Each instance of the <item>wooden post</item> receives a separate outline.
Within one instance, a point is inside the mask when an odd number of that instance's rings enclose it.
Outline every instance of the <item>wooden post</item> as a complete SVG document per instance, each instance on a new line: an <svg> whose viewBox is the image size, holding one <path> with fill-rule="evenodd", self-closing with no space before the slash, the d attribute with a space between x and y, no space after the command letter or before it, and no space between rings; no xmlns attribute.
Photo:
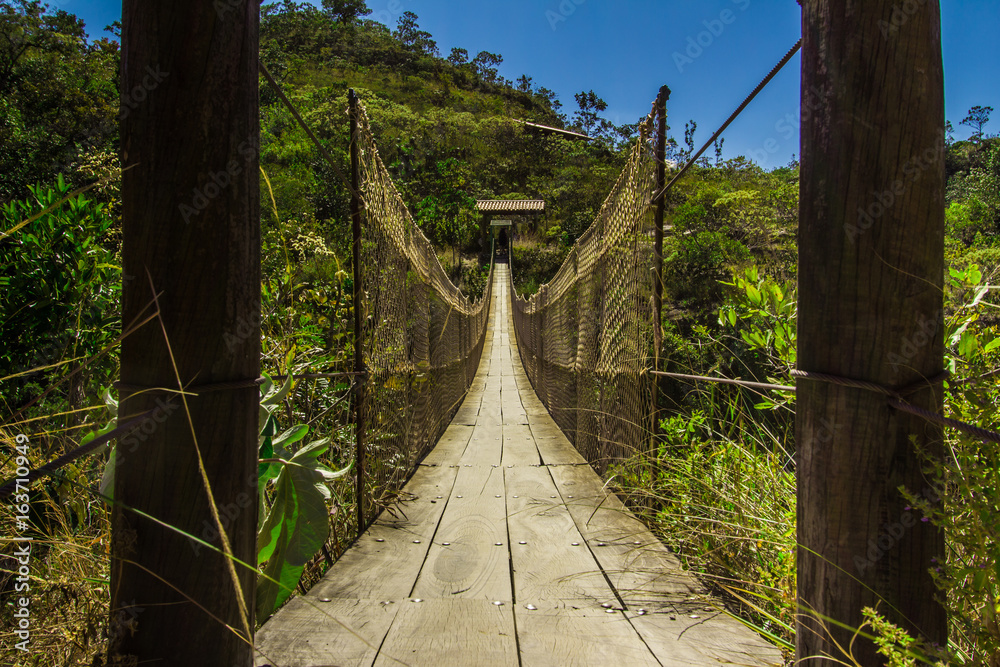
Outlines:
<svg viewBox="0 0 1000 667"><path fill-rule="evenodd" d="M121 345L121 416L159 408L137 436L118 442L112 521L109 665L251 665L256 577L257 459L260 358L260 272L258 70L259 3L255 0L149 2L145 0L123 1L122 62L122 123L123 275L123 324L135 320L157 295L161 317L126 338ZM246 567L129 509L133 508L222 549L227 541L235 558L251 566ZM197 394L180 397L148 388L177 388L179 380Z"/></svg>
<svg viewBox="0 0 1000 667"><path fill-rule="evenodd" d="M654 315L656 319L653 329L654 335L654 371L660 371L660 353L662 342L663 276L663 252L665 205L666 197L659 197L656 203L655 216L655 256ZM660 90L656 102L657 118L655 155L657 163L656 193L662 191L666 184L666 148L667 114L666 104L670 96L670 89L665 84ZM660 377L652 376L652 390L651 433L655 435L658 431L658 403L660 388Z"/></svg>
<svg viewBox="0 0 1000 667"><path fill-rule="evenodd" d="M358 98L352 88L349 93L351 136L350 150L352 177L351 209L353 238L353 300L355 344L354 348L355 364L355 415L356 437L356 484L358 527L358 536L362 534L366 527L364 506L365 456L365 394L367 379L364 359L362 297L363 293L362 276L362 203L360 193L361 184L359 142L359 117Z"/></svg>
<svg viewBox="0 0 1000 667"><path fill-rule="evenodd" d="M928 0L903 11L895 0L803 0L803 24L798 369L896 387L925 383L907 398L918 407L941 413L941 384L925 382L941 373L943 365L943 323L944 111L939 2ZM796 431L798 447L798 598L797 659L810 664L840 664L835 643L847 648L854 633L835 624L860 627L863 607L873 606L905 628L943 646L946 642L946 618L928 569L945 554L942 533L909 508L898 490L901 485L932 500L937 494L923 474L911 439L933 453L941 446L941 428L891 408L879 393L804 378L799 382ZM870 641L857 639L853 657L862 665L885 664Z"/></svg>

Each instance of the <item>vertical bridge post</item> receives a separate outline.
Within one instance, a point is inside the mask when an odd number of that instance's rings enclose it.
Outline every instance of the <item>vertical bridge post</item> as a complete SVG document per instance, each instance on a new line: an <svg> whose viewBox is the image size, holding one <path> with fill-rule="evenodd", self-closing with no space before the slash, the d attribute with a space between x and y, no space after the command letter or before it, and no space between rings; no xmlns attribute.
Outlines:
<svg viewBox="0 0 1000 667"><path fill-rule="evenodd" d="M208 2L126 0L122 3L121 92L144 86L149 96L121 118L123 274L137 277L122 284L122 331L156 311L160 320L138 328L121 341L120 417L158 408L155 427L135 454L121 442L117 448L112 522L108 659L111 664L252 666L256 571L256 545L261 293L260 251L258 34L260 9L257 0L232 0L219 11ZM182 386L190 393L182 395L157 390ZM231 335L246 326L247 336Z"/></svg>
<svg viewBox="0 0 1000 667"><path fill-rule="evenodd" d="M654 335L654 371L660 371L660 353L662 341L663 275L663 252L665 205L666 196L660 196L656 202L655 217L655 265L654 288L654 315L656 319L653 329ZM655 157L657 165L656 193L660 193L666 185L666 103L669 99L671 91L665 84L660 90L656 103L657 120ZM660 381L659 375L652 378L651 434L657 433Z"/></svg>
<svg viewBox="0 0 1000 667"><path fill-rule="evenodd" d="M358 97L352 88L348 93L351 137L350 149L351 169L351 209L353 240L353 282L354 340L354 372L356 455L356 486L358 533L359 537L364 531L366 526L364 507L365 469L365 405L367 377L364 360L363 336L361 248L362 244L362 203L360 193L360 171L359 120Z"/></svg>
<svg viewBox="0 0 1000 667"><path fill-rule="evenodd" d="M913 387L907 401L925 410L941 414L943 353L944 103L939 0L923 2L897 27L894 0L803 0L802 100L799 262L798 369L893 388ZM898 490L902 486L934 503L936 491L924 476L914 445L933 454L941 449L942 428L892 408L880 393L805 377L798 384L796 427L798 490L798 596L797 661L820 665L842 664L849 646L858 665L885 664L874 643L854 634L863 622L862 607L874 607L908 631L944 646L947 641L946 617L929 570L945 553L942 532L913 511Z"/></svg>

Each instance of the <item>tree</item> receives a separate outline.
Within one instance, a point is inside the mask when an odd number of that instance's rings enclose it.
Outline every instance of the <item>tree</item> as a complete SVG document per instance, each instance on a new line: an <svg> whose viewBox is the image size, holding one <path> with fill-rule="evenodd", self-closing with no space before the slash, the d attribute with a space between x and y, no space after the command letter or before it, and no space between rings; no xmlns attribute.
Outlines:
<svg viewBox="0 0 1000 667"><path fill-rule="evenodd" d="M325 13L339 23L347 25L354 23L361 17L366 16L372 13L368 7L365 0L323 0L322 5Z"/></svg>
<svg viewBox="0 0 1000 667"><path fill-rule="evenodd" d="M715 154L716 158L716 167L720 166L722 163L722 155L725 138L720 138L722 139L717 139L714 143Z"/></svg>
<svg viewBox="0 0 1000 667"><path fill-rule="evenodd" d="M607 109L608 104L591 90L578 93L574 96L579 107L578 111L574 113L573 119L576 126L589 136L597 136L607 123L599 114Z"/></svg>
<svg viewBox="0 0 1000 667"><path fill-rule="evenodd" d="M124 0L122 90L135 90L153 68L170 74L122 120L123 271L138 278L123 284L122 320L127 327L149 315L152 295L159 294L158 319L126 336L121 345L120 418L159 408L153 428L136 452L116 451L111 553L109 664L252 666L256 573L258 445L261 275L260 268L258 54L259 0L149 2L145 0ZM184 397L145 388L177 388L180 383L193 393ZM224 553L199 545L184 535L197 535Z"/></svg>
<svg viewBox="0 0 1000 667"><path fill-rule="evenodd" d="M961 121L960 125L966 125L974 129L973 135L969 138L973 141L980 142L983 138L983 129L985 124L989 122L990 116L994 109L989 106L984 107L977 105L970 109L966 118Z"/></svg>
<svg viewBox="0 0 1000 667"><path fill-rule="evenodd" d="M455 47L451 49L451 53L448 58L449 62L456 67L461 67L469 63L469 54L467 49Z"/></svg>
<svg viewBox="0 0 1000 667"><path fill-rule="evenodd" d="M533 81L532 77L526 75L522 75L517 81L519 91L527 94L531 94L533 89Z"/></svg>
<svg viewBox="0 0 1000 667"><path fill-rule="evenodd" d="M684 154L685 158L686 159L693 155L695 151L695 144L694 139L697 127L697 122L693 120L685 123L684 143L688 147Z"/></svg>
<svg viewBox="0 0 1000 667"><path fill-rule="evenodd" d="M802 107L811 91L835 91L836 101L803 116L799 221L798 318L798 369L841 380L799 379L796 405L797 549L798 617L796 663L815 665L884 665L876 644L855 632L864 625L863 608L872 607L908 632L943 647L947 644L947 620L931 570L945 555L944 534L911 506L900 491L901 486L937 505L939 491L926 476L917 448L933 457L942 451L942 427L898 409L896 402L871 390L844 385L844 381L865 381L881 387L911 387L904 400L935 415L942 413L944 230L944 75L942 66L940 5L934 0L919 5L891 40L883 39L884 18L893 13L894 0L803 0ZM875 60L861 45L877 43L885 49ZM917 161L926 167L897 181Z"/></svg>
<svg viewBox="0 0 1000 667"><path fill-rule="evenodd" d="M439 53L437 45L430 33L419 29L418 17L413 11L405 11L397 21L397 29L394 35L405 47L412 51L431 56L435 56Z"/></svg>
<svg viewBox="0 0 1000 667"><path fill-rule="evenodd" d="M51 184L54 172L71 173L73 164L86 152L95 147L109 147L117 138L117 116L120 96L116 84L119 61L118 43L105 39L88 43L83 21L64 11L50 12L38 1L0 0L0 157L0 201L20 199L27 195L27 188L40 182ZM123 100L126 108L134 96L127 92Z"/></svg>
<svg viewBox="0 0 1000 667"><path fill-rule="evenodd" d="M462 244L467 242L474 229L476 199L469 194L470 174L468 167L455 158L450 158L437 162L435 177L431 184L432 193L423 199L417 206L417 217L428 236L441 245L450 245L453 250L453 261L458 265L458 249Z"/></svg>
<svg viewBox="0 0 1000 667"><path fill-rule="evenodd" d="M549 106L556 115L565 123L565 115L560 112L563 106L556 93L548 88L540 87L535 92L535 96L542 98Z"/></svg>
<svg viewBox="0 0 1000 667"><path fill-rule="evenodd" d="M503 57L498 54L482 51L472 60L472 66L479 77L488 83L495 84L498 80L498 67L503 61Z"/></svg>

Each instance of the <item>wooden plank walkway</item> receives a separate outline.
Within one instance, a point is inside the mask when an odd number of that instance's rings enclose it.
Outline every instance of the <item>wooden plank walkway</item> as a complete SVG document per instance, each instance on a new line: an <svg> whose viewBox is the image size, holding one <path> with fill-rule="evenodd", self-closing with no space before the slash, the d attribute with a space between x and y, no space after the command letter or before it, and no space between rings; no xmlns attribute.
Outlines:
<svg viewBox="0 0 1000 667"><path fill-rule="evenodd" d="M307 595L294 598L262 627L256 638L258 667L321 667L356 665L468 666L657 665L781 665L780 652L723 612L660 542L612 495L605 492L602 482L555 425L524 374L513 338L506 265L498 265L492 306L494 314L477 377L450 427L404 488L413 498L396 518L386 512Z"/></svg>

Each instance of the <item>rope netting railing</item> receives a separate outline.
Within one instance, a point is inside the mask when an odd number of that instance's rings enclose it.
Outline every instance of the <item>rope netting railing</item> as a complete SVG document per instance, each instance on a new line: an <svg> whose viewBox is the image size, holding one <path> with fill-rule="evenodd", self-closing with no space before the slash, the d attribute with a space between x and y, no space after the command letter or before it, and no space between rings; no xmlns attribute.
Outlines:
<svg viewBox="0 0 1000 667"><path fill-rule="evenodd" d="M447 426L476 375L484 344L492 292L492 269L483 298L473 303L449 280L430 241L425 237L410 214L379 155L363 104L355 98L352 104L356 118L355 143L362 228L360 249L362 340L365 373L363 435L359 461L364 466L359 497L359 515L371 521L378 509L391 503L398 491Z"/></svg>
<svg viewBox="0 0 1000 667"><path fill-rule="evenodd" d="M623 171L595 220L577 242L553 279L526 301L510 287L515 332L523 366L538 396L575 446L601 473L611 462L627 457L648 440L652 387L648 373L653 352L653 300L655 249L654 195L657 184L657 164L653 142L654 117L651 113L640 129L640 137Z"/></svg>

